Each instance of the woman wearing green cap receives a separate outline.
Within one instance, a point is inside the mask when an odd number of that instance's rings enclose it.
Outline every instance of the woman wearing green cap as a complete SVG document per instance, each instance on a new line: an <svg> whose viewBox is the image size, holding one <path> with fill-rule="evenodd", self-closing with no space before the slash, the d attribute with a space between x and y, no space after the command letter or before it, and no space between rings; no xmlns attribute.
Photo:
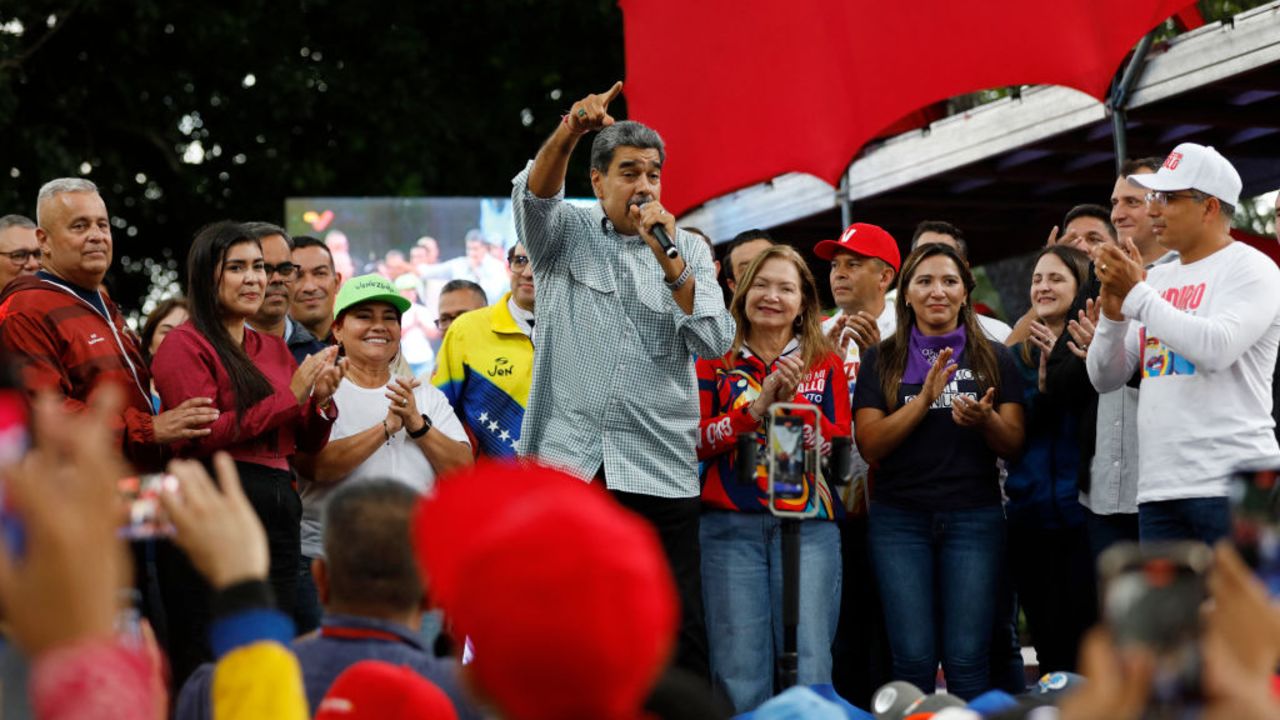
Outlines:
<svg viewBox="0 0 1280 720"><path fill-rule="evenodd" d="M392 374L400 349L402 316L410 304L389 280L372 273L349 280L340 289L335 304L334 336L344 352L347 372L333 398L344 410L334 426L329 443L315 458L311 479L303 488L302 553L305 561L322 553L324 505L337 484L370 479L393 479L424 493L431 488L437 474L472 464L473 457L466 433L444 394L432 385Z"/></svg>
<svg viewBox="0 0 1280 720"><path fill-rule="evenodd" d="M317 353L298 365L282 339L253 331L244 324L263 303L267 278L260 244L237 223L226 221L204 227L194 238L188 256L188 291L189 321L172 330L157 351L151 370L163 408L176 408L191 397L212 397L220 416L205 430L191 432L188 438L170 445L175 455L206 460L216 451L227 451L236 462L246 494L267 531L270 555L270 577L279 609L291 615L297 593L301 504L293 485L289 461L298 450L316 452L326 443L338 409L332 399L346 364L337 362L336 347ZM180 683L199 663L212 658L208 645L209 589L180 553L162 545L157 549L162 591L170 625L170 651L175 681Z"/></svg>

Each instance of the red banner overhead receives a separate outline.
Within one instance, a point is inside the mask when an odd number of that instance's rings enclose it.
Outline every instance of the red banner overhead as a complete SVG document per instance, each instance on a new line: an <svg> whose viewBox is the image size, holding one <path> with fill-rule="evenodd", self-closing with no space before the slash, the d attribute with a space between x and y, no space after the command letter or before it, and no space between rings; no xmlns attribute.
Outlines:
<svg viewBox="0 0 1280 720"><path fill-rule="evenodd" d="M898 2L855 0L621 0L625 24L628 116L656 128L666 140L670 156L663 177L663 204L678 214L722 194L792 171L807 172L835 184L858 150L883 129L917 109L949 97L988 88L1025 84L1054 84L1072 87L1104 100L1113 75L1137 39L1189 3L1185 0L1061 0L1057 2L921 0Z"/></svg>

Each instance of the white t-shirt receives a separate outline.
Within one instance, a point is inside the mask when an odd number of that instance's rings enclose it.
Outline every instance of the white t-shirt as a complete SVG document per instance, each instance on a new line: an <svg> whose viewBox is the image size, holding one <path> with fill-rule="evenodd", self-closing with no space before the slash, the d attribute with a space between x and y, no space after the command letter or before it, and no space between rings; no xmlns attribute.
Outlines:
<svg viewBox="0 0 1280 720"><path fill-rule="evenodd" d="M323 554L323 511L329 497L340 484L376 479L391 479L405 484L423 494L434 486L435 471L423 452L402 428L346 477L336 483L323 485L308 481L302 488L303 516L301 526L302 554L313 558ZM362 388L345 377L333 397L340 413L330 432L330 443L381 425L386 416L390 401L386 397L386 388ZM419 410L430 418L433 426L432 432L442 432L451 439L468 443L466 433L444 394L430 383L423 383L413 392Z"/></svg>
<svg viewBox="0 0 1280 720"><path fill-rule="evenodd" d="M434 351L426 334L425 327L433 320L428 317L428 309L417 303L413 303L403 314L401 318L402 335L401 340L401 350L406 361L411 365L423 365L431 363L434 358Z"/></svg>
<svg viewBox="0 0 1280 720"><path fill-rule="evenodd" d="M1139 458L1138 503L1226 495L1229 476L1242 465L1280 462L1280 450L1273 432L1272 381L1280 338L1280 270L1272 260L1244 243L1234 242L1198 262L1158 264L1127 296L1121 309L1127 320L1117 323L1101 317L1086 362L1091 381L1100 394L1122 387L1136 369L1142 368L1137 421Z"/></svg>

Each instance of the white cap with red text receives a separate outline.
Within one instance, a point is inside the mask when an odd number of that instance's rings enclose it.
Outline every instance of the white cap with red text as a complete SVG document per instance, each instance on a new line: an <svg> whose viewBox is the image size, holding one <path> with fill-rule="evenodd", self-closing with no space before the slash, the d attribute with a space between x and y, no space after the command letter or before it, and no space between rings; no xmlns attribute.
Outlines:
<svg viewBox="0 0 1280 720"><path fill-rule="evenodd" d="M1166 192L1193 189L1217 198L1222 202L1237 207L1243 182L1233 165L1212 147L1191 143L1181 143L1171 152L1157 172L1128 176L1129 181L1151 190Z"/></svg>

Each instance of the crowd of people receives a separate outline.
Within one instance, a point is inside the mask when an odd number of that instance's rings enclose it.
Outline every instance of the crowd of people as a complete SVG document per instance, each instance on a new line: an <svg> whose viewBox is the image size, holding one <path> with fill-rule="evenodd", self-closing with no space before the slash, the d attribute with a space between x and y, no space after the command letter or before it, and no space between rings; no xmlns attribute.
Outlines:
<svg viewBox="0 0 1280 720"><path fill-rule="evenodd" d="M992 690L1027 692L1019 616L1042 672L1084 673L1090 680L1059 709L1064 719L1139 717L1153 674L1134 654L1115 655L1099 622L1097 559L1120 541L1218 544L1230 535L1229 478L1242 467L1280 467L1273 399L1280 317L1280 267L1227 234L1242 184L1230 162L1211 148L1184 142L1167 157L1133 160L1117 175L1109 204L1071 207L1036 257L1026 284L1031 308L1011 326L979 311L964 231L944 220L922 220L906 248L880 226L858 222L813 248L828 272L836 313L824 313L814 270L797 249L755 229L717 246L660 205L665 146L652 128L608 114L622 84L578 101L512 184L517 240L499 260L483 237L468 237L466 257L443 263L429 236L376 272L355 276L344 238L293 237L274 223L217 221L196 232L187 255L186 296L159 303L135 336L102 283L114 256L106 199L88 179L54 179L39 190L34 219L0 217L0 347L13 365L12 389L30 396L30 451L6 472L0 591L6 633L31 661L29 693L3 693L35 717L214 718L502 717L506 719L775 716L784 633L784 529L799 527L797 681L867 706L876 687L893 679L970 701ZM1224 545L1209 585L1218 601L1204 638L1204 703L1245 719L1280 715L1269 684L1280 660L1280 612ZM806 469L794 494L774 496L766 438L777 403L808 405L817 414L802 443L827 461ZM177 478L158 495L170 531L124 542L112 503L118 478L159 473ZM564 202L565 174L576 145L590 134L591 208Z"/></svg>

